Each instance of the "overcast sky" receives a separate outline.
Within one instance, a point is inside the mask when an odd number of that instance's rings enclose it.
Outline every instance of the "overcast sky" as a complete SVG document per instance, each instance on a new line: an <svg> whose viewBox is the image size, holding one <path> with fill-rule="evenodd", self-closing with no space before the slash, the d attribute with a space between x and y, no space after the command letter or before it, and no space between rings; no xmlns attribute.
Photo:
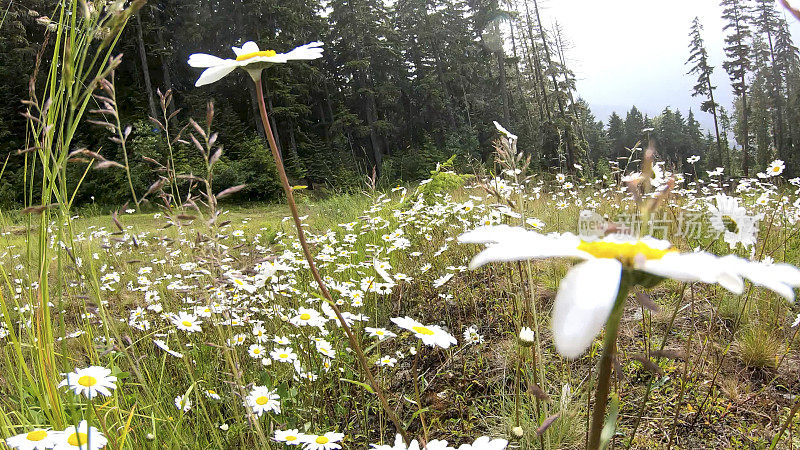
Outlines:
<svg viewBox="0 0 800 450"><path fill-rule="evenodd" d="M688 57L689 29L694 16L698 16L704 27L704 37L711 63L715 68L713 82L718 86L714 98L729 110L732 100L729 80L721 64L724 56L721 11L718 0L540 0L543 24L550 26L557 20L571 45L567 53L570 67L576 72L578 93L589 102L596 116L605 122L613 110L622 115L634 105L651 116L658 114L666 106L679 109L686 115L691 106L702 125L714 127L710 115L699 111L699 99L690 97L695 78L686 74L689 68L684 64ZM800 24L791 16L787 15L795 42L800 41ZM794 0L794 4L800 4L800 0Z"/></svg>

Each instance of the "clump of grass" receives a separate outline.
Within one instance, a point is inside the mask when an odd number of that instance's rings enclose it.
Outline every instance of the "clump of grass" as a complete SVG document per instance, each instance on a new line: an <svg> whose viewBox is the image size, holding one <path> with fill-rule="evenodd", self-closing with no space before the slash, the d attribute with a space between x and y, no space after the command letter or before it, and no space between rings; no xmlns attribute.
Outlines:
<svg viewBox="0 0 800 450"><path fill-rule="evenodd" d="M749 317L747 311L748 310L742 311L742 299L736 296L733 296L724 294L720 301L717 312L719 316L727 325L732 326L737 324L742 325L747 325Z"/></svg>
<svg viewBox="0 0 800 450"><path fill-rule="evenodd" d="M520 407L521 411L519 426L524 430L522 436L516 436L513 430L516 426L516 416L513 400L507 403L497 430L492 430L496 435L509 436L514 440L520 449L575 449L582 448L584 441L584 433L585 423L582 421L585 417L580 408L581 398L576 395L573 399L553 400L558 404L554 411L559 415L547 429L547 436L543 446L536 430L542 425L536 421L535 406L532 396L523 395Z"/></svg>
<svg viewBox="0 0 800 450"><path fill-rule="evenodd" d="M755 324L744 328L736 340L736 346L739 357L743 363L748 367L760 369L774 369L777 365L777 360L781 350L781 342L767 330Z"/></svg>

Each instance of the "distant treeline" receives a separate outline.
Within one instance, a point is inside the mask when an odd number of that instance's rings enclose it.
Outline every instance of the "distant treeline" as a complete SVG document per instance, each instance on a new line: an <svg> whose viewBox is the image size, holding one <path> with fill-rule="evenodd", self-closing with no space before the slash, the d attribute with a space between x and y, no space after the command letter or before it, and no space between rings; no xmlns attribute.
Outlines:
<svg viewBox="0 0 800 450"><path fill-rule="evenodd" d="M143 156L161 160L167 151L163 135L147 118L162 116L158 92L173 91L175 101L167 107L173 130L184 128L190 116L202 122L208 100L214 100L216 113L213 127L226 151L214 177L218 187L247 183L239 199L273 199L280 195L271 158L264 142L253 89L242 72L209 86L194 88L199 71L186 65L189 54L199 52L233 58L231 47L253 39L262 47L282 51L317 39L325 43L325 58L309 63L278 65L265 71L263 83L274 128L291 177L301 184L347 190L363 187L367 177L375 175L385 184L425 178L436 165L455 154L464 171L491 161L494 119L519 135L519 148L531 155L533 169L571 171L578 164L589 174L601 172L638 142L653 137L661 158L680 169L689 155L701 155L704 164L734 166L744 173L777 157L784 159L791 175L799 162L795 147L800 143L800 64L783 15L771 0L724 0L727 61L720 62L732 78L738 101L727 109L715 102L709 75L713 69L703 46L701 23L693 23L688 67L698 80L694 94L704 98L702 113L714 114L718 129L704 134L693 113L665 109L658 117L646 118L634 106L623 119L615 113L605 122L596 118L575 90L575 78L566 63L564 37L558 24L545 28L537 0L398 0L388 7L383 0L151 0L129 22L116 50L125 55L114 79L123 122L133 127L128 145L134 181L145 190L157 176ZM0 184L0 205L22 204L24 158L15 151L27 147L25 122L20 101L28 97L28 81L38 66L40 83L50 62L48 24L52 1L31 0L10 5L0 25L0 155L6 163ZM128 196L123 172L113 169L92 171L79 192L78 202L120 203ZM110 159L121 159L120 150L103 128L86 123L75 142ZM202 161L193 145L176 144L177 173L200 173ZM70 169L79 174L86 165L70 163ZM733 135L740 146L727 141Z"/></svg>

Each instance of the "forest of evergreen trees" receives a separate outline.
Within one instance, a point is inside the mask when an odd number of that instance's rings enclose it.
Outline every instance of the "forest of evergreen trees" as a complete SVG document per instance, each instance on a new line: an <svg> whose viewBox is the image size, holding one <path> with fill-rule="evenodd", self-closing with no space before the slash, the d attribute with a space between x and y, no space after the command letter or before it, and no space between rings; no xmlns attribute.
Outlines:
<svg viewBox="0 0 800 450"><path fill-rule="evenodd" d="M589 176L609 172L609 162L626 155L637 142L653 138L660 157L676 170L687 170L686 157L699 154L705 167L725 166L729 175L753 175L775 157L786 161L788 175L797 175L800 159L796 155L800 140L800 58L791 38L786 16L773 0L723 0L725 30L705 30L699 19L688 25L687 71L698 81L691 93L702 98L702 111L683 112L666 108L657 117L646 117L635 107L607 118L595 117L576 91L575 76L566 63L565 35L535 0L280 0L150 0L129 23L116 48L124 59L115 76L122 121L133 127L129 142L133 177L143 190L158 176L144 157L161 160L167 150L162 133L147 117L163 117L160 93L171 91L175 99L166 106L173 132L185 126L189 118L203 119L208 100L213 100L216 113L214 127L226 151L214 179L218 186L247 183L241 199L274 199L280 192L260 129L254 89L241 72L222 82L195 89L198 71L185 64L190 53L201 52L230 57L230 47L251 40L280 52L316 39L325 43L324 59L307 63L276 66L264 72L264 87L275 132L291 176L301 184L342 189L360 188L372 173L388 184L425 178L437 163L454 156L465 171L490 162L495 119L519 135L519 148L530 154L535 170L573 171L577 164ZM24 160L16 151L27 147L25 120L20 114L32 73L49 64L48 17L53 4L48 0L13 2L3 12L0 39L0 155L6 163L0 185L0 205L21 204ZM118 203L128 191L119 170L93 171L79 193L79 202ZM111 159L121 159L119 147L111 141L105 129L87 124L80 132L80 144ZM710 73L722 69L729 75L737 100L733 106L716 103ZM192 145L176 144L177 172L200 172L201 159ZM726 33L725 61L710 61L702 38L705 33ZM713 114L715 130L702 130L696 115ZM85 170L85 165L74 164L76 173Z"/></svg>

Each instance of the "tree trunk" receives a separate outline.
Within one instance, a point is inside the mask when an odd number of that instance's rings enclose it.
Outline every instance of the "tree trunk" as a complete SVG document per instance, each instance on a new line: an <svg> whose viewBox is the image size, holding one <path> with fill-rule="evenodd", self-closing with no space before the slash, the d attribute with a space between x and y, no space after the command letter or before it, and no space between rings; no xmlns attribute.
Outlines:
<svg viewBox="0 0 800 450"><path fill-rule="evenodd" d="M743 135L743 158L742 162L744 174L745 177L749 177L749 123L747 103L747 97L746 93L742 93L742 113L743 121L742 125ZM744 86L744 77L742 77L742 82Z"/></svg>
<svg viewBox="0 0 800 450"><path fill-rule="evenodd" d="M725 162L723 158L722 144L721 143L718 122L716 109L716 105L714 100L713 91L713 87L711 83L710 76L709 74L706 74L706 82L708 87L711 104L712 107L711 110L714 122L716 140L719 160L720 166L725 166Z"/></svg>
<svg viewBox="0 0 800 450"><path fill-rule="evenodd" d="M560 114L565 123L569 123L566 116L564 104L560 94L555 72L552 67L552 61L544 29L541 22L537 0L534 0L534 8L547 64L550 74ZM577 161L574 152L572 137L566 132L565 146L567 151L567 171L573 171L574 165Z"/></svg>
<svg viewBox="0 0 800 450"><path fill-rule="evenodd" d="M137 38L138 50L140 56L142 72L148 103L150 117L157 118L158 114L150 76L145 45L143 38L142 26L140 17L141 11L140 11L135 14L135 26Z"/></svg>
<svg viewBox="0 0 800 450"><path fill-rule="evenodd" d="M538 51L533 34L533 28L529 8L528 1L524 0L525 2L527 26L528 35L533 51L533 57L535 68L535 72L538 83L541 89L542 97L544 101L544 107L548 121L552 120L551 115L550 108L545 81L545 77L541 65Z"/></svg>
<svg viewBox="0 0 800 450"><path fill-rule="evenodd" d="M501 96L504 118L504 126L510 126L510 113L508 99L506 81L506 76L504 60L504 54L502 50L496 52L498 67Z"/></svg>
<svg viewBox="0 0 800 450"><path fill-rule="evenodd" d="M156 26L157 31L156 36L159 49L159 55L161 64L162 74L165 91L172 91L174 92L172 84L168 59L166 53L166 47L161 23L157 23ZM175 102L171 102L169 106L169 112L171 116L174 113L175 109ZM171 125L174 129L178 129L176 121L174 114Z"/></svg>

